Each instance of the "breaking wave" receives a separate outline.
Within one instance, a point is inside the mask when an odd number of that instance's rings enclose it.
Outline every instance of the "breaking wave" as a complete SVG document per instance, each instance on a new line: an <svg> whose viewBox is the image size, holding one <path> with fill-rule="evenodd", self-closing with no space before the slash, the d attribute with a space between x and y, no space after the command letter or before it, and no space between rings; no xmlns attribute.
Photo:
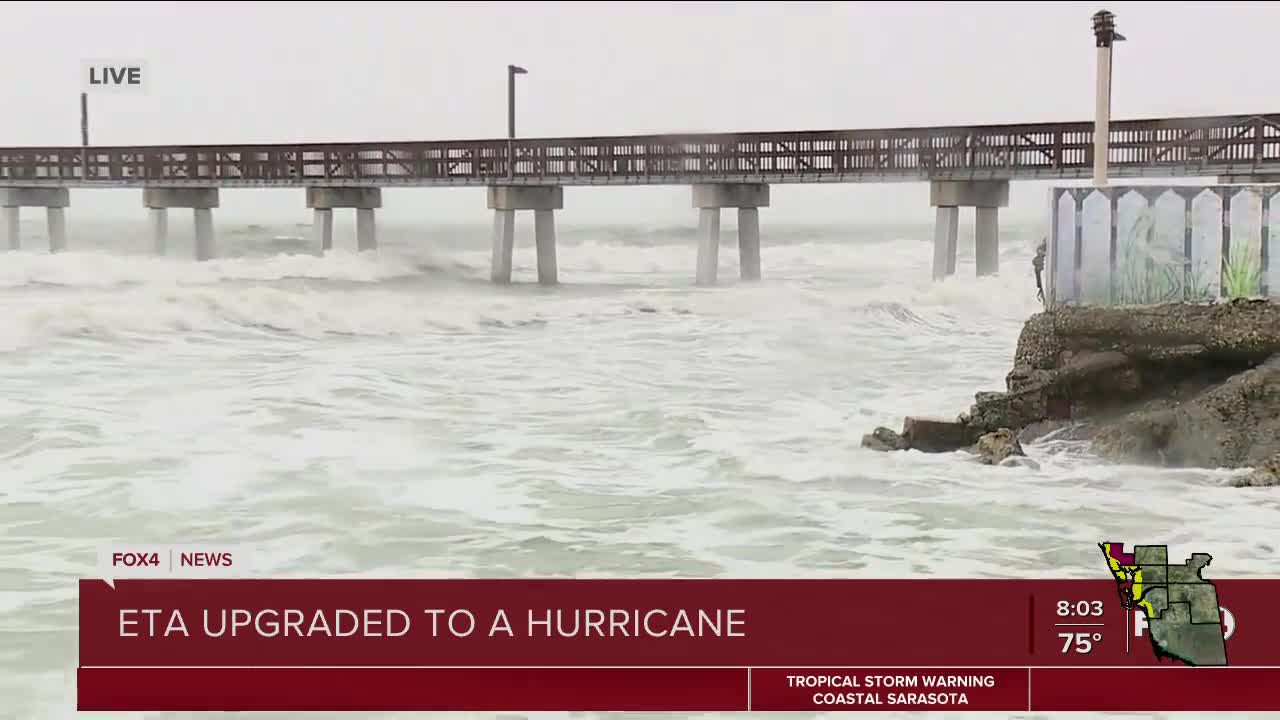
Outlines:
<svg viewBox="0 0 1280 720"><path fill-rule="evenodd" d="M283 333L309 337L330 335L386 336L537 327L561 319L583 320L725 312L744 305L770 315L792 312L807 316L819 309L868 330L946 332L962 314L1015 317L1028 311L1029 303L1010 299L1009 284L960 279L937 285L927 282L928 244L902 240L822 241L805 232L765 249L765 282L728 296L695 292L691 287L696 251L692 241L652 229L573 237L559 247L560 285L553 300L534 284L533 248L517 247L512 288L493 287L488 281L488 253L482 234L465 247L456 242L441 248L405 241L371 254L355 252L248 254L246 248L261 250L249 232L231 236L238 255L200 263L177 257L162 258L101 250L60 253L10 252L0 261L0 292L10 310L0 318L0 348L12 350L63 337L112 340L170 336L175 333ZM737 258L731 243L721 253L720 277L727 286L736 283ZM867 282L881 263L898 269L877 282ZM918 273L903 276L903 262L919 261ZM832 288L842 274L859 279ZM771 277L784 273L785 283Z"/></svg>

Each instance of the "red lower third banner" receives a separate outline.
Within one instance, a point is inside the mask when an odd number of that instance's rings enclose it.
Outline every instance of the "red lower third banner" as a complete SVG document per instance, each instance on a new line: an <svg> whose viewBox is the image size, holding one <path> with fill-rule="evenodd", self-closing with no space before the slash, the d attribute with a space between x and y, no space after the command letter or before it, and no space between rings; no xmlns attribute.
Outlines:
<svg viewBox="0 0 1280 720"><path fill-rule="evenodd" d="M78 672L78 710L83 711L419 711L490 712L549 711L646 712L668 711L705 712L746 710L749 692L747 668L296 668L81 668Z"/></svg>
<svg viewBox="0 0 1280 720"><path fill-rule="evenodd" d="M1169 666L1150 668L1038 668L1031 671L1031 707L1038 711L1073 712L1167 712L1186 711L1209 712L1259 712L1280 710L1280 667L1191 667Z"/></svg>
<svg viewBox="0 0 1280 720"><path fill-rule="evenodd" d="M80 662L82 666L491 666L717 666L889 666L893 667L1158 666L1177 651L1158 647L1146 609L1124 598L1127 590L1108 580L155 580L81 581L79 601ZM1191 664L1280 665L1280 580L1223 580L1197 586L1210 618L1195 620L1202 629L1220 624L1220 651Z"/></svg>
<svg viewBox="0 0 1280 720"><path fill-rule="evenodd" d="M728 712L743 711L904 711L1073 712L1280 711L1280 668L1242 667L1187 668L1170 666L1150 668L793 668L374 668L277 667L273 668L80 668L78 677L79 711L470 711L483 712L558 711Z"/></svg>

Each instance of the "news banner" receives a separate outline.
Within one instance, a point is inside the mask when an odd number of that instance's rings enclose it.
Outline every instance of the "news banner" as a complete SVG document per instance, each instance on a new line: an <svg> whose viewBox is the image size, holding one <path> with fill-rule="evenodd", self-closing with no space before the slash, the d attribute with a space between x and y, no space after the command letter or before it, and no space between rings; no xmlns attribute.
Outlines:
<svg viewBox="0 0 1280 720"><path fill-rule="evenodd" d="M239 548L165 546L100 549L100 578L80 580L78 706L81 711L352 711L621 712L864 711L1280 711L1280 580L1212 578L1208 552L1170 559L1167 546L1100 542L1096 579L752 580L728 579L283 579L246 577L250 554Z"/></svg>

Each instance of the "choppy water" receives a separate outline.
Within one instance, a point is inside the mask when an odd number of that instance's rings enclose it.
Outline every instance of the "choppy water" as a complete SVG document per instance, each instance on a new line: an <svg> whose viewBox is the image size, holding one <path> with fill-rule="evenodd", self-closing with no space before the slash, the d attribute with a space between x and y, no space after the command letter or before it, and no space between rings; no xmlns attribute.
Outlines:
<svg viewBox="0 0 1280 720"><path fill-rule="evenodd" d="M561 228L561 288L535 287L528 227L518 228L515 287L488 285L487 227L423 230L382 227L378 254L314 256L293 227L222 227L220 261L147 258L145 227L74 226L71 253L0 253L0 718L60 718L74 715L76 577L93 575L94 549L101 541L221 541L252 545L268 572L280 575L515 576L519 575L765 577L1098 576L1097 540L1158 541L1215 553L1220 574L1271 574L1280 494L1223 486L1228 473L1105 466L1075 447L1049 442L1026 447L1041 470L982 467L963 455L877 454L858 447L862 433L911 413L953 416L969 405L976 390L1001 388L1022 322L1035 308L1029 251L1041 229L1006 229L1001 278L973 279L971 246L963 243L958 278L930 285L930 228L786 228L764 219L763 283L738 285L732 227L725 227L720 288L695 289L693 228Z"/></svg>

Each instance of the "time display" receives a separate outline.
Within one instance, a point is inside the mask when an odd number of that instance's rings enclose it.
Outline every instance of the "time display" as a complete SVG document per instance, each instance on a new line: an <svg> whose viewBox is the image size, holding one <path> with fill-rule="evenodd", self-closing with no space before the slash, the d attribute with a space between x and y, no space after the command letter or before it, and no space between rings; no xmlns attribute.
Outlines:
<svg viewBox="0 0 1280 720"><path fill-rule="evenodd" d="M1061 600L1056 603L1056 613L1058 617L1102 617L1105 604L1100 600L1085 600L1075 601Z"/></svg>

